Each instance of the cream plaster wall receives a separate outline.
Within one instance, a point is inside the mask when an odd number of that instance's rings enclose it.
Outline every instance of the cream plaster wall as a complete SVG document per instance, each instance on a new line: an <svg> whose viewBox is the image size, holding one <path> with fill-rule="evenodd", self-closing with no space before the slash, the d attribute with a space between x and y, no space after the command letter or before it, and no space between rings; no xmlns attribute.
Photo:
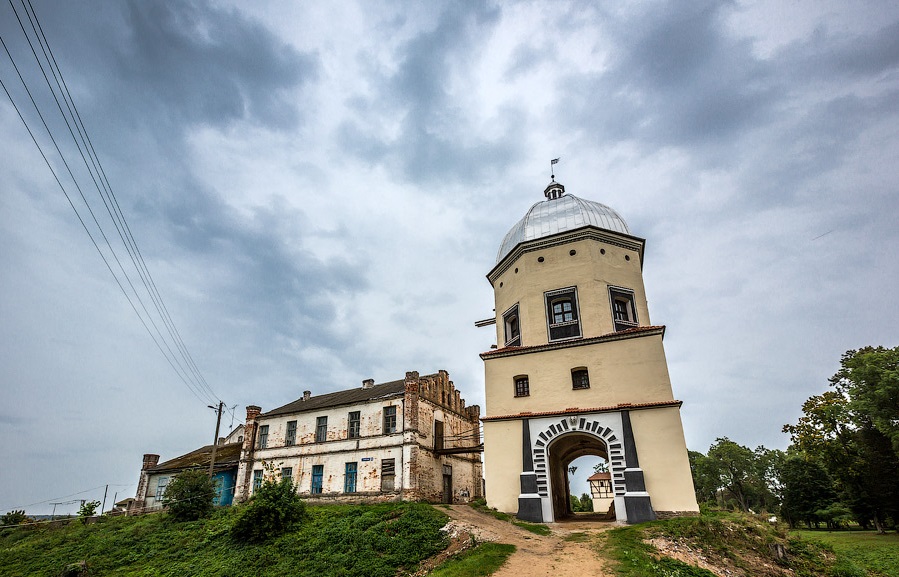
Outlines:
<svg viewBox="0 0 899 577"><path fill-rule="evenodd" d="M518 498L520 490L519 480L522 469L522 425L519 419L509 421L492 421L484 422L484 437L485 451L484 456L486 497L488 506L509 513L516 513L518 509Z"/></svg>
<svg viewBox="0 0 899 577"><path fill-rule="evenodd" d="M698 512L679 408L675 407L667 407L649 410L631 411L630 416L640 466L643 470L646 487L651 497L653 509L657 511L681 511Z"/></svg>
<svg viewBox="0 0 899 577"><path fill-rule="evenodd" d="M521 330L521 347L548 343L547 318L544 297L544 292L570 287L577 287L582 336L589 337L614 332L609 286L631 289L635 295L635 305L639 326L651 325L644 288L639 251L622 247L592 239L584 239L566 244L525 252L494 281L497 340L500 349L505 345L503 314L517 303L519 307ZM569 254L571 250L577 251L573 257ZM541 256L545 262L537 262Z"/></svg>
<svg viewBox="0 0 899 577"><path fill-rule="evenodd" d="M499 357L486 357L485 362L486 403L485 416L518 414L525 411L536 412L562 410L573 407L586 408L612 406L622 403L660 402L673 399L661 335L643 335L625 339L553 350ZM571 369L582 366L589 368L590 389L572 390ZM526 397L515 397L514 376L528 375L530 395Z"/></svg>

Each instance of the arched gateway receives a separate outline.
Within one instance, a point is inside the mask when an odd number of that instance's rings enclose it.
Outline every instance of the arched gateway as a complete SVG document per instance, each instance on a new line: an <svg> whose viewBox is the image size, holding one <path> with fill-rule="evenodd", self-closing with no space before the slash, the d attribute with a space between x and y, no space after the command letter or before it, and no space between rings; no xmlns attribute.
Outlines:
<svg viewBox="0 0 899 577"><path fill-rule="evenodd" d="M496 317L477 324L496 324L498 347L481 355L485 363L486 411L484 422L486 493L489 505L531 521L552 522L570 513L567 465L582 455L597 455L609 461L617 521L637 523L658 517L698 513L680 418L680 402L673 398L662 342L664 327L650 324L642 276L644 240L632 235L623 219L608 206L565 194L564 186L553 181L545 191L547 200L536 203L503 239L494 269L487 275L495 291Z"/></svg>

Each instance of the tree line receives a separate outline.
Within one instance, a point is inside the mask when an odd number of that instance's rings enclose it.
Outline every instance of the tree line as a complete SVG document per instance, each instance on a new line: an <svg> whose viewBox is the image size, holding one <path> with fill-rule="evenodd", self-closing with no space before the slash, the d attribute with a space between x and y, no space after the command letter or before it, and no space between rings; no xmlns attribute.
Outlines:
<svg viewBox="0 0 899 577"><path fill-rule="evenodd" d="M808 399L802 406L803 414L796 424L786 424L782 430L790 435L791 443L785 452L760 446L753 450L724 437L716 440L706 454L690 450L689 457L698 502L750 511L778 514L793 527L801 523L809 527L843 528L853 521L865 528L875 527L879 532L899 528L899 348L867 347L848 351L842 356L840 369L829 381L830 389Z"/></svg>

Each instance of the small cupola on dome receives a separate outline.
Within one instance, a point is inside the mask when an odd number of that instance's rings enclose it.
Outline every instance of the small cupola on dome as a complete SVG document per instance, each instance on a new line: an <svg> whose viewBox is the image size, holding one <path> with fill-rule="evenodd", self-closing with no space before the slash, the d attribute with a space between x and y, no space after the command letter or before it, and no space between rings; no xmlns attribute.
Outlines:
<svg viewBox="0 0 899 577"><path fill-rule="evenodd" d="M616 211L608 206L598 202L579 198L573 194L565 194L565 187L553 179L544 192L546 199L533 205L524 216L509 231L504 238L497 254L497 264L511 253L518 244L589 226L621 234L631 235L626 222Z"/></svg>
<svg viewBox="0 0 899 577"><path fill-rule="evenodd" d="M565 186L553 180L546 188L544 192L545 197L549 200L554 200L560 198L565 192Z"/></svg>

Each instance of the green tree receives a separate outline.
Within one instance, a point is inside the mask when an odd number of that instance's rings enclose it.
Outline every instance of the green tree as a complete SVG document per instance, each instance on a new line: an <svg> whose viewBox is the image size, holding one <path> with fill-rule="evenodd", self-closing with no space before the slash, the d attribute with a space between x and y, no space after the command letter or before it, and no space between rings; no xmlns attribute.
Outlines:
<svg viewBox="0 0 899 577"><path fill-rule="evenodd" d="M688 455L694 486L696 496L698 503L717 503L718 492L721 486L720 474L716 462L710 459L703 453L696 451L688 451Z"/></svg>
<svg viewBox="0 0 899 577"><path fill-rule="evenodd" d="M81 504L78 514L78 516L81 520L83 524L87 523L88 518L93 517L95 514L97 509L101 505L100 501L93 500L95 501L86 501Z"/></svg>
<svg viewBox="0 0 899 577"><path fill-rule="evenodd" d="M167 508L167 512L174 521L193 521L207 516L212 512L215 493L213 483L207 472L200 470L187 470L176 476L167 486L163 498L163 503Z"/></svg>
<svg viewBox="0 0 899 577"><path fill-rule="evenodd" d="M248 504L243 507L231 529L231 535L233 539L240 542L259 543L280 536L291 530L305 518L305 505L297 493L295 487L290 479L275 480L273 474L265 479Z"/></svg>
<svg viewBox="0 0 899 577"><path fill-rule="evenodd" d="M821 513L834 507L837 495L831 477L820 463L809 459L803 455L794 455L787 458L781 467L780 475L783 486L782 493L781 516L794 528L800 521L810 527L813 522L816 526L822 521L832 523L836 513Z"/></svg>
<svg viewBox="0 0 899 577"><path fill-rule="evenodd" d="M783 460L784 452L777 450L771 450L759 445L754 451L725 437L719 439L710 447L707 455L694 451L689 451L688 455L697 499L699 503L714 503L737 507L744 511L753 510L776 510L779 505L779 494L780 486L778 473L780 464Z"/></svg>
<svg viewBox="0 0 899 577"><path fill-rule="evenodd" d="M755 456L750 449L723 437L717 439L708 451L707 458L713 461L717 472L721 489L734 500L736 504L742 511L747 511L750 506L749 499L755 479Z"/></svg>
<svg viewBox="0 0 899 577"><path fill-rule="evenodd" d="M899 348L869 347L847 351L841 359L841 368L830 380L830 384L849 399L848 406L855 421L870 420L871 426L889 439L895 452L899 455Z"/></svg>
<svg viewBox="0 0 899 577"><path fill-rule="evenodd" d="M582 493L580 500L580 506L582 512L593 512L593 501L591 496L586 493Z"/></svg>
<svg viewBox="0 0 899 577"><path fill-rule="evenodd" d="M829 380L833 389L808 399L802 406L803 414L795 425L786 425L783 430L790 434L794 447L823 465L839 487L839 499L848 506L859 523L865 525L872 523L881 532L886 524L899 522L899 452L896 445L897 431L899 427L899 389L897 385L897 368L899 364L899 349L866 347L859 350L850 350L841 358L841 369Z"/></svg>
<svg viewBox="0 0 899 577"><path fill-rule="evenodd" d="M0 517L0 526L9 526L23 524L28 522L31 520L26 515L24 510L13 510Z"/></svg>

